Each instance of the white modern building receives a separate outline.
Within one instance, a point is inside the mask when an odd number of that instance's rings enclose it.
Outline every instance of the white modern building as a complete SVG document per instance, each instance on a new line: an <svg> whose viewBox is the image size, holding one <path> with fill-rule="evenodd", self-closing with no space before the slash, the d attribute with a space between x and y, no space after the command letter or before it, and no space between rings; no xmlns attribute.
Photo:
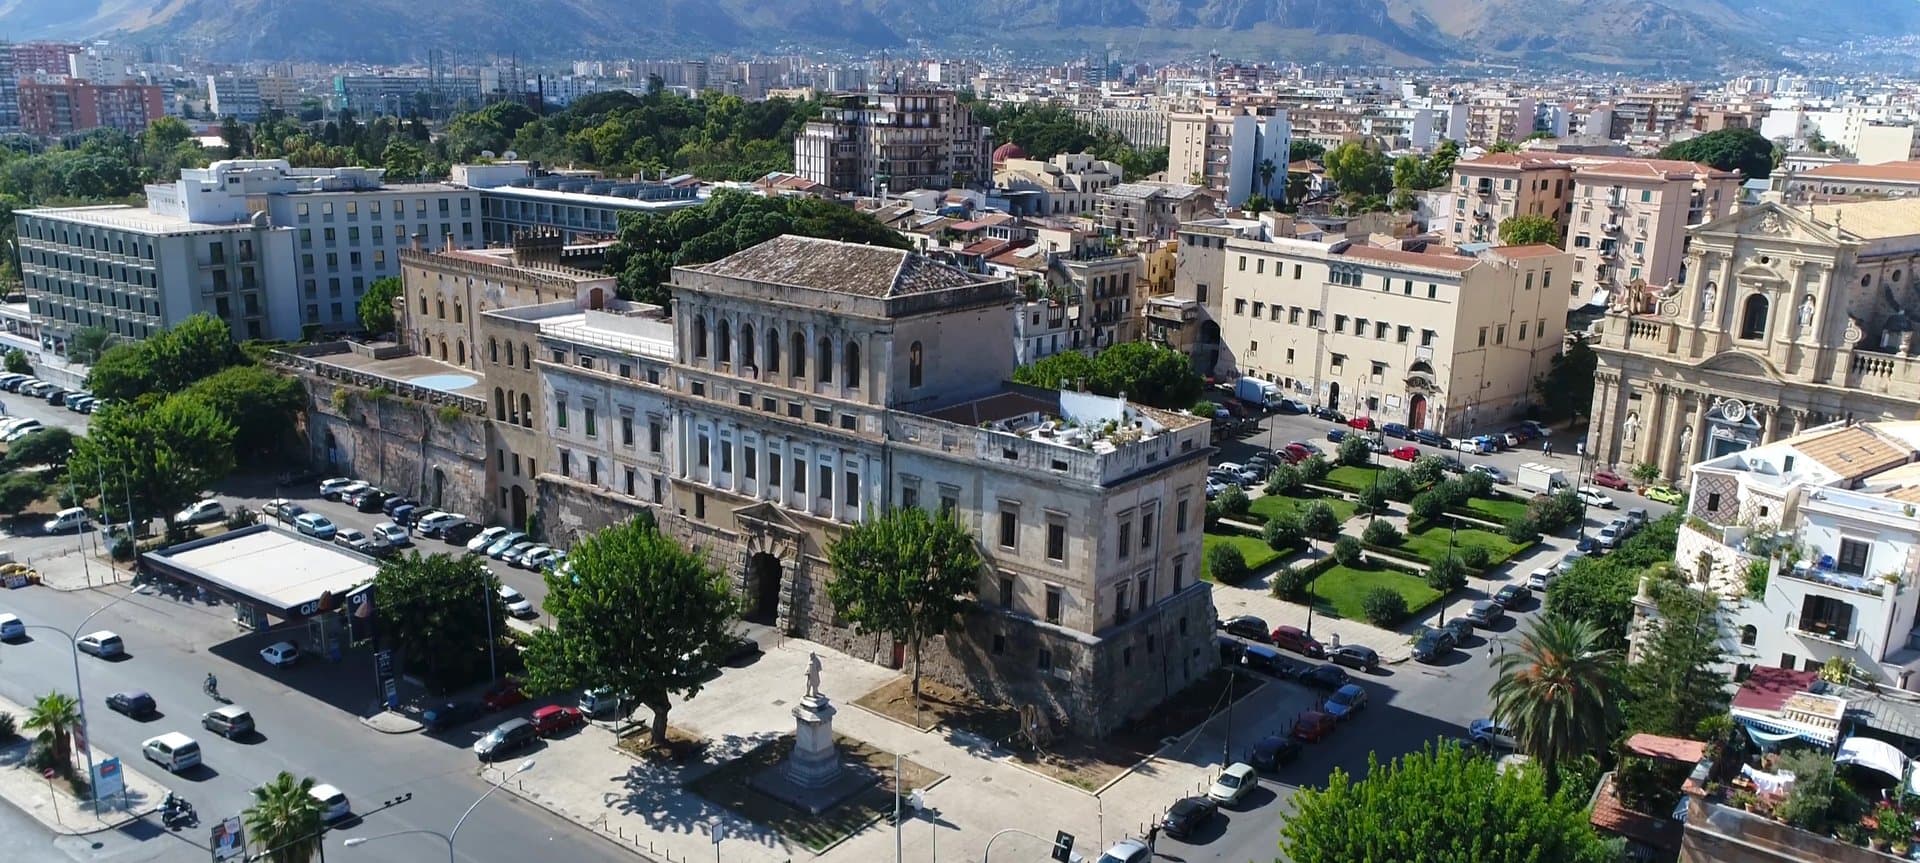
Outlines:
<svg viewBox="0 0 1920 863"><path fill-rule="evenodd" d="M477 192L484 228L481 242L491 245L509 245L517 232L534 228L557 228L567 242L617 234L622 213L665 213L705 203L693 186L638 180L611 180L596 176L559 175L535 176L530 162L510 161L485 164L452 166L451 184Z"/></svg>
<svg viewBox="0 0 1920 863"><path fill-rule="evenodd" d="M216 118L232 117L242 122L257 122L265 111L260 88L257 78L209 75L207 81L209 112Z"/></svg>
<svg viewBox="0 0 1920 863"><path fill-rule="evenodd" d="M1850 661L1867 680L1907 690L1920 690L1920 632L1915 631L1920 582L1920 421L1827 424L1779 441L1709 459L1692 466L1687 519L1680 530L1675 565L1698 583L1706 584L1722 598L1726 653L1741 673L1762 666L1812 670L1835 658Z"/></svg>
<svg viewBox="0 0 1920 863"><path fill-rule="evenodd" d="M1169 156L1167 175L1173 181L1200 185L1230 208L1237 207L1250 195L1260 193L1276 204L1284 202L1292 132L1286 110L1272 109L1268 115L1172 114L1168 134Z"/></svg>

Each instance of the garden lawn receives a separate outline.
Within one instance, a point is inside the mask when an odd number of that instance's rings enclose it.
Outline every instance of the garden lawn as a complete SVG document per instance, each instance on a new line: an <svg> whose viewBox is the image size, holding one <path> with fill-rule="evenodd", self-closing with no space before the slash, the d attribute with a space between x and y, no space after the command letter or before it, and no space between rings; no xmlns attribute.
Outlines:
<svg viewBox="0 0 1920 863"><path fill-rule="evenodd" d="M1399 550L1432 564L1443 558L1447 552L1451 532L1456 553L1461 549L1474 546L1485 548L1489 555L1489 568L1505 562L1524 548L1496 533L1478 529L1461 529L1452 533L1448 528L1435 526L1408 535Z"/></svg>
<svg viewBox="0 0 1920 863"><path fill-rule="evenodd" d="M1211 567L1205 564L1210 561L1213 548L1229 545L1239 548L1248 565L1250 573L1257 573L1281 557L1283 553L1274 551L1260 537L1241 533L1220 530L1206 532L1203 537L1203 546L1205 557L1201 571L1204 578L1211 580Z"/></svg>
<svg viewBox="0 0 1920 863"><path fill-rule="evenodd" d="M1503 524L1509 524L1525 518L1528 513L1528 502L1509 497L1501 496L1493 498L1470 498L1466 508Z"/></svg>
<svg viewBox="0 0 1920 863"><path fill-rule="evenodd" d="M1328 484L1344 488L1357 493L1368 488L1374 483L1376 474L1386 469L1369 466L1339 466L1330 471L1325 481Z"/></svg>
<svg viewBox="0 0 1920 863"><path fill-rule="evenodd" d="M1386 587L1400 594L1405 600L1410 613L1409 619L1417 617L1422 609L1441 598L1441 593L1428 586L1421 577L1398 570L1364 564L1359 567L1337 565L1320 575L1314 582L1313 590L1317 607L1344 618L1364 621L1366 617L1363 605L1366 594L1377 587Z"/></svg>
<svg viewBox="0 0 1920 863"><path fill-rule="evenodd" d="M1264 523L1285 513L1292 513L1297 516L1314 500L1325 500L1340 521L1344 522L1354 516L1357 511L1357 504L1343 498L1327 497L1298 498L1280 495L1265 495L1252 501L1249 520Z"/></svg>

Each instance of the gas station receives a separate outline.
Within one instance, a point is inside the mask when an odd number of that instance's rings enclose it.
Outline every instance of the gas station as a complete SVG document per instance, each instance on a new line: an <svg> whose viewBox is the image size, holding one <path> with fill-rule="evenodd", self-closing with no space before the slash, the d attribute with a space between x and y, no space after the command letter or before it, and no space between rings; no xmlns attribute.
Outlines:
<svg viewBox="0 0 1920 863"><path fill-rule="evenodd" d="M261 524L141 554L138 572L204 590L234 607L236 624L253 631L266 630L278 622L304 622L304 636L296 640L303 651L338 662L348 645L371 634L373 581L379 565L375 559L275 525Z"/></svg>

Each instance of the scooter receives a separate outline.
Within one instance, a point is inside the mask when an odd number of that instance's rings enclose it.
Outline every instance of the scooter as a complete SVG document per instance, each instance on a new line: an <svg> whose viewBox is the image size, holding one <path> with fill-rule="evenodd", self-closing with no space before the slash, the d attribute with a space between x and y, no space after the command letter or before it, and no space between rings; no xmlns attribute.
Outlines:
<svg viewBox="0 0 1920 863"><path fill-rule="evenodd" d="M193 806L190 802L169 792L161 807L161 816L164 827L170 829L196 826L199 822Z"/></svg>

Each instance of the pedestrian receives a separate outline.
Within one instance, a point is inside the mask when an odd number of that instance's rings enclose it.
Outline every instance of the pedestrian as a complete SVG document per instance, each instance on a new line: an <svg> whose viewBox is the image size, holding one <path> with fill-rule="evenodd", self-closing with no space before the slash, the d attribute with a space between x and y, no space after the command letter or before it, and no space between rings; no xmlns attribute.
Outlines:
<svg viewBox="0 0 1920 863"><path fill-rule="evenodd" d="M1577 457L1584 458L1585 446L1584 440L1583 440L1576 443L1576 453Z"/></svg>
<svg viewBox="0 0 1920 863"><path fill-rule="evenodd" d="M1146 836L1146 844L1150 855L1154 853L1154 850L1161 827L1158 823L1151 825Z"/></svg>
<svg viewBox="0 0 1920 863"><path fill-rule="evenodd" d="M1550 457L1552 454L1552 446L1551 441L1545 441L1542 448L1543 454Z"/></svg>

